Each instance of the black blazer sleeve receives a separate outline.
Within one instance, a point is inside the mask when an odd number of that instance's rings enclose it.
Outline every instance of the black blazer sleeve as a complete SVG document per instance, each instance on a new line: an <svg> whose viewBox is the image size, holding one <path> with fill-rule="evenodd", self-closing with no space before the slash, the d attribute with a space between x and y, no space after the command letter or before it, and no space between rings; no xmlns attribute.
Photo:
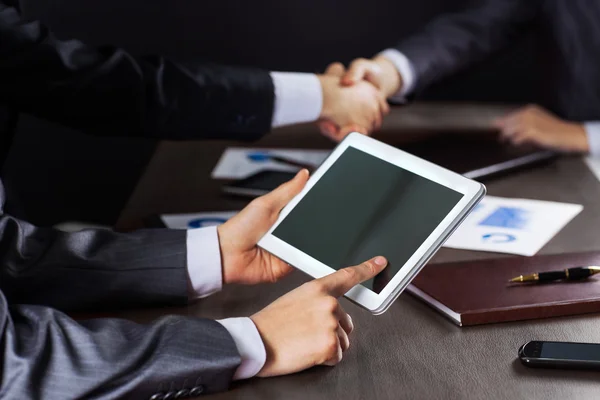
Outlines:
<svg viewBox="0 0 600 400"><path fill-rule="evenodd" d="M209 393L225 390L241 361L233 340L225 328L215 321L177 316L167 317L148 325L142 325L119 319L96 319L76 322L61 312L47 307L27 305L10 305L0 291L0 397L10 399L53 400L76 399L149 399L157 393L174 395L182 390Z"/></svg>
<svg viewBox="0 0 600 400"><path fill-rule="evenodd" d="M110 47L95 48L74 40L60 41L40 23L23 21L17 10L0 1L0 102L29 113L72 127L100 135L139 136L168 139L225 138L242 140L253 139L270 130L274 103L274 89L270 74L266 71L210 65L187 68L160 57L137 58L121 49Z"/></svg>
<svg viewBox="0 0 600 400"><path fill-rule="evenodd" d="M540 6L540 0L480 0L478 6L459 13L439 17L426 26L422 31L401 42L396 48L410 60L414 68L416 82L415 91L418 92L441 79L475 63L503 47L525 30L530 23L534 21Z"/></svg>

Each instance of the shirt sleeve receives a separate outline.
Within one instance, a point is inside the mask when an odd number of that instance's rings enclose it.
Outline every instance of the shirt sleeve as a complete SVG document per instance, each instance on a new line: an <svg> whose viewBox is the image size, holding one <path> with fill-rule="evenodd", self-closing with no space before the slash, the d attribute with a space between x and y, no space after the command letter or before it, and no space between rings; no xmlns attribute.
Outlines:
<svg viewBox="0 0 600 400"><path fill-rule="evenodd" d="M592 122L588 122L584 123L584 128L586 132L590 151L589 151L592 156L596 157L600 157L600 121L594 121Z"/></svg>
<svg viewBox="0 0 600 400"><path fill-rule="evenodd" d="M321 85L318 78L315 74L303 73L275 72L271 72L271 77L273 81L275 93L275 98L272 125L273 128L282 126L315 121L319 118L323 103L323 97Z"/></svg>
<svg viewBox="0 0 600 400"><path fill-rule="evenodd" d="M205 297L222 289L222 275L220 251L216 227L209 227L187 231L187 244L188 266L190 281L190 298L195 299ZM231 318L217 321L229 332L235 343L242 360L233 378L237 380L245 379L255 376L262 368L266 361L266 351L261 337L256 327L250 318Z"/></svg>
<svg viewBox="0 0 600 400"><path fill-rule="evenodd" d="M263 367L266 361L266 350L263 342L258 330L251 319L247 318L230 318L216 321L226 328L232 337L235 343L242 360L233 377L234 380L248 379L256 375Z"/></svg>
<svg viewBox="0 0 600 400"><path fill-rule="evenodd" d="M206 297L222 289L222 270L220 248L216 226L203 228L188 230L186 243L187 247L187 263L189 279L189 299L196 299Z"/></svg>
<svg viewBox="0 0 600 400"><path fill-rule="evenodd" d="M390 101L395 102L402 103L406 102L406 97L412 93L416 84L416 75L414 71L414 68L410 60L401 52L395 49L386 49L378 55L388 58L393 63L402 78L402 86L400 90L389 98Z"/></svg>

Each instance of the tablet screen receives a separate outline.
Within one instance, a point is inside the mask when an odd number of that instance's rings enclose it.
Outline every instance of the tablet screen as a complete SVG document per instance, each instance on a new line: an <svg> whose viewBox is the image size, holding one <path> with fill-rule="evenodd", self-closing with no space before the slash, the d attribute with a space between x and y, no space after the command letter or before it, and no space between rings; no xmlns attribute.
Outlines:
<svg viewBox="0 0 600 400"><path fill-rule="evenodd" d="M322 177L281 222L272 234L331 268L337 269L357 264L378 255L384 255L390 263L377 277L362 284L376 293L380 292L462 198L463 194L352 147L348 147Z"/></svg>

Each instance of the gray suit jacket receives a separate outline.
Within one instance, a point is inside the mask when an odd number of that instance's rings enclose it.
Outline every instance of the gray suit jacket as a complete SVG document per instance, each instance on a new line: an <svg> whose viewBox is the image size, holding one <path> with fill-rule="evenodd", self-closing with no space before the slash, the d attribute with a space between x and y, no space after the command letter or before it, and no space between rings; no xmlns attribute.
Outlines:
<svg viewBox="0 0 600 400"><path fill-rule="evenodd" d="M413 62L417 78L417 92L439 80L479 61L507 45L527 29L533 29L537 32L540 70L536 71L541 103L564 118L577 121L600 120L600 2L596 0L479 0L477 6L463 12L438 18L431 23L421 32L400 43L397 48Z"/></svg>
<svg viewBox="0 0 600 400"><path fill-rule="evenodd" d="M62 312L71 311L163 305L181 305L187 302L186 236L184 231L150 230L129 234L123 234L107 231L86 231L75 233L64 233L50 229L38 228L3 213L4 191L0 181L0 399L148 399L157 393L177 392L198 394L226 390L240 361L235 344L226 329L215 321L174 316L146 325L115 319L97 319L76 322Z"/></svg>

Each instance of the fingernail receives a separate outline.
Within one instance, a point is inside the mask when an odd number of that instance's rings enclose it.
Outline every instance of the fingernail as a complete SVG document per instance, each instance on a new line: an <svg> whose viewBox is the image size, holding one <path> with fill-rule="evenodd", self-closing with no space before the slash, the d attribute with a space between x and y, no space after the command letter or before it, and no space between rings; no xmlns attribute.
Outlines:
<svg viewBox="0 0 600 400"><path fill-rule="evenodd" d="M380 265L378 266L383 266L387 264L386 258L379 256L374 259L375 264Z"/></svg>

